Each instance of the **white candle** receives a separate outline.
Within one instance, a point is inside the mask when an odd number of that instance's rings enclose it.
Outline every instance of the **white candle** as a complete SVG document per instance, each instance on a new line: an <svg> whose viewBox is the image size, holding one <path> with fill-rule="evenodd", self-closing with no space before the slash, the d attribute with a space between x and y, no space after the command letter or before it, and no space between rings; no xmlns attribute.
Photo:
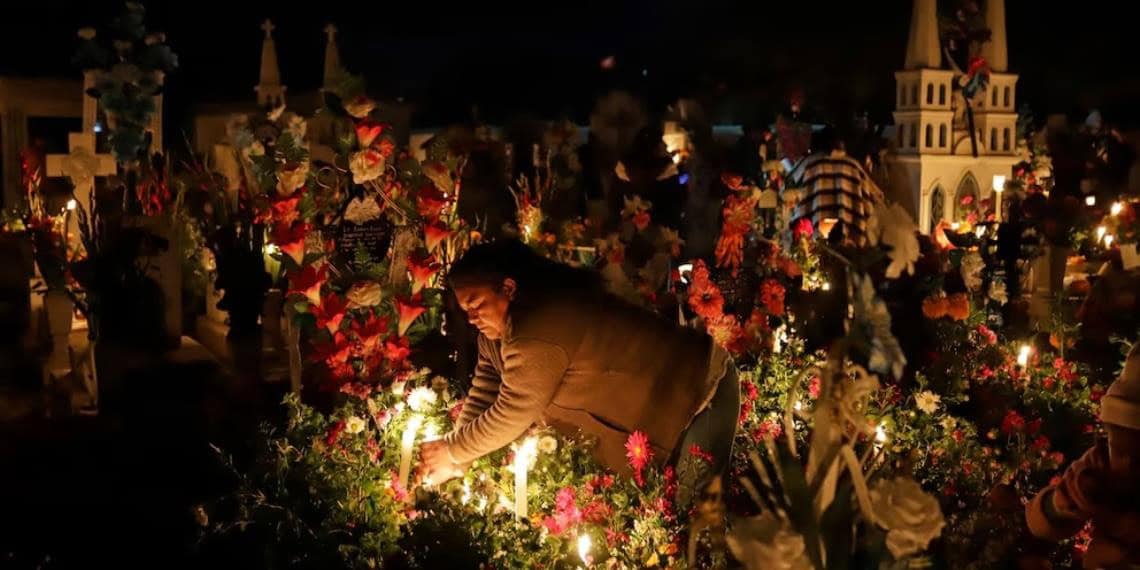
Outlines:
<svg viewBox="0 0 1140 570"><path fill-rule="evenodd" d="M415 414L409 418L407 425L402 436L402 440L399 472L398 476L402 489L407 489L410 472L413 445L418 431L423 422L423 415Z"/></svg>
<svg viewBox="0 0 1140 570"><path fill-rule="evenodd" d="M588 566L590 564L589 557L590 549L591 551L592 542L588 534L584 533L578 536L577 547L579 556L583 563Z"/></svg>
<svg viewBox="0 0 1140 570"><path fill-rule="evenodd" d="M515 511L517 518L526 519L528 514L527 478L530 465L537 452L537 439L529 436L516 450L513 467L515 475Z"/></svg>
<svg viewBox="0 0 1140 570"><path fill-rule="evenodd" d="M995 193L995 220L1000 223L1002 220L1002 193L1005 188L1006 177L1003 175L994 175L992 181L993 189Z"/></svg>

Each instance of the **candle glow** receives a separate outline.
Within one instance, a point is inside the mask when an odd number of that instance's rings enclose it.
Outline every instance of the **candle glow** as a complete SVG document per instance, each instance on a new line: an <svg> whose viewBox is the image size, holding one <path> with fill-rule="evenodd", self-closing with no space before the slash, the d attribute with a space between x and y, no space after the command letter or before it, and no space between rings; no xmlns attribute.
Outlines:
<svg viewBox="0 0 1140 570"><path fill-rule="evenodd" d="M537 438L529 437L516 449L513 465L513 469L515 476L515 513L518 518L524 519L528 517L527 476L532 463L537 454Z"/></svg>
<svg viewBox="0 0 1140 570"><path fill-rule="evenodd" d="M588 534L582 533L584 534L579 535L577 543L577 551L580 558L584 564L589 564L589 554L592 544L592 542Z"/></svg>
<svg viewBox="0 0 1140 570"><path fill-rule="evenodd" d="M1024 344L1020 347L1017 358L1017 365L1023 368L1027 366L1028 364L1032 349L1030 345Z"/></svg>
<svg viewBox="0 0 1140 570"><path fill-rule="evenodd" d="M1096 198L1094 195L1090 195L1085 198L1085 204L1088 206L1095 206L1096 202Z"/></svg>
<svg viewBox="0 0 1140 570"><path fill-rule="evenodd" d="M410 473L412 451L416 436L424 420L423 416L419 414L414 414L409 419L402 436L401 445L401 451L399 471L398 475L401 486L406 490Z"/></svg>
<svg viewBox="0 0 1140 570"><path fill-rule="evenodd" d="M1114 202L1110 208L1111 215L1116 216L1120 214L1123 210L1123 203L1119 202Z"/></svg>

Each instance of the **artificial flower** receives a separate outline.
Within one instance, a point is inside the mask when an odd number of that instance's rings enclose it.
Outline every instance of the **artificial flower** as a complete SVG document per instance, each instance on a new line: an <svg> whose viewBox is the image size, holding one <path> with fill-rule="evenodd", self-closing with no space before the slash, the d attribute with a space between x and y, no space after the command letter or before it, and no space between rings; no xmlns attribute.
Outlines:
<svg viewBox="0 0 1140 570"><path fill-rule="evenodd" d="M380 152L372 149L366 149L351 154L349 161L349 168L353 176L353 183L360 184L377 179L382 175L385 167L385 158Z"/></svg>
<svg viewBox="0 0 1140 570"><path fill-rule="evenodd" d="M947 316L956 321L962 321L969 317L970 307L969 297L964 293L956 293L947 297Z"/></svg>
<svg viewBox="0 0 1140 570"><path fill-rule="evenodd" d="M309 163L307 161L284 166L278 173L278 183L276 189L278 195L282 197L287 197L291 195L298 189L305 184L309 171Z"/></svg>
<svg viewBox="0 0 1140 570"><path fill-rule="evenodd" d="M417 296L410 299L406 299L397 297L396 301L397 311L399 316L398 325L398 335L403 337L414 321L426 311L426 307L422 304Z"/></svg>
<svg viewBox="0 0 1140 570"><path fill-rule="evenodd" d="M857 282L854 309L854 320L860 326L871 344L868 364L871 370L882 373L891 373L895 378L899 378L907 361L897 340L891 331L891 317L884 302L876 295L872 279L865 275L857 278Z"/></svg>
<svg viewBox="0 0 1140 570"><path fill-rule="evenodd" d="M383 125L373 121L367 120L363 120L355 123L355 131L360 148L364 149L370 147L377 137L381 135L384 129Z"/></svg>
<svg viewBox="0 0 1140 570"><path fill-rule="evenodd" d="M341 295L333 293L323 296L321 304L313 306L313 311L316 318L316 324L318 328L325 329L331 334L335 334L342 324L348 305L348 300Z"/></svg>
<svg viewBox="0 0 1140 570"><path fill-rule="evenodd" d="M354 415L345 419L344 426L344 431L349 434L357 434L362 432L366 425L364 419Z"/></svg>
<svg viewBox="0 0 1140 570"><path fill-rule="evenodd" d="M408 270L412 279L412 293L417 294L425 287L429 285L431 281L439 271L441 267L433 255L429 255L421 257L417 256L409 256L407 263Z"/></svg>
<svg viewBox="0 0 1140 570"><path fill-rule="evenodd" d="M453 233L451 229L443 225L432 223L424 225L424 238L425 244L429 252L434 252L439 248L440 244L451 237Z"/></svg>
<svg viewBox="0 0 1140 570"><path fill-rule="evenodd" d="M442 193L448 193L454 188L454 182L450 170L446 164L436 161L425 162L422 168L424 175L430 179L438 191Z"/></svg>
<svg viewBox="0 0 1140 570"><path fill-rule="evenodd" d="M920 552L926 548L932 540L940 535L945 523L937 498L925 492L917 482L907 477L897 477L893 479L879 479L870 490L870 497L874 516L879 525L887 530L887 548L895 559L899 560Z"/></svg>
<svg viewBox="0 0 1140 570"><path fill-rule="evenodd" d="M412 411L419 412L428 412L438 401L438 394L429 388L425 387L417 387L410 392L407 397L408 406Z"/></svg>
<svg viewBox="0 0 1140 570"><path fill-rule="evenodd" d="M279 250L293 260L297 266L302 266L305 254L305 240L309 232L309 227L305 224L276 224L273 229L271 242L277 246Z"/></svg>
<svg viewBox="0 0 1140 570"><path fill-rule="evenodd" d="M948 308L948 299L943 295L939 294L935 294L925 298L922 303L922 311L924 316L929 319L934 320L939 319L947 315Z"/></svg>
<svg viewBox="0 0 1140 570"><path fill-rule="evenodd" d="M362 119L366 117L372 112L376 105L374 101L362 95L354 98L344 105L345 110L353 117L358 119Z"/></svg>
<svg viewBox="0 0 1140 570"><path fill-rule="evenodd" d="M348 204L342 217L346 221L359 225L379 219L382 214L382 209L374 197L369 196L363 198L357 197L352 199Z"/></svg>
<svg viewBox="0 0 1140 570"><path fill-rule="evenodd" d="M809 239L813 236L814 230L813 226L810 220L806 218L801 218L793 224L793 238L798 241L802 239Z"/></svg>
<svg viewBox="0 0 1140 570"><path fill-rule="evenodd" d="M913 220L908 212L898 204L887 205L879 202L873 213L868 232L872 245L881 244L889 247L888 256L890 263L886 271L886 277L890 279L898 278L904 271L908 274L914 274L914 264L918 259L920 251L916 234L917 230Z"/></svg>
<svg viewBox="0 0 1140 570"><path fill-rule="evenodd" d="M383 289L379 283L372 281L363 281L355 284L350 288L346 295L348 302L350 308L361 308L374 306L379 304L383 297Z"/></svg>
<svg viewBox="0 0 1140 570"><path fill-rule="evenodd" d="M936 412L940 404L941 397L938 395L930 391L920 391L915 396L916 407L921 411L928 414L932 414Z"/></svg>
<svg viewBox="0 0 1140 570"><path fill-rule="evenodd" d="M797 533L786 520L766 509L761 515L736 521L727 537L727 544L734 557L748 570L810 570L814 568L808 556L805 542L803 536Z"/></svg>
<svg viewBox="0 0 1140 570"><path fill-rule="evenodd" d="M320 290L325 281L326 270L324 266L318 269L310 264L300 271L294 272L289 276L290 288L290 293L298 293L304 295L311 304L320 306L321 300Z"/></svg>
<svg viewBox="0 0 1140 570"><path fill-rule="evenodd" d="M1004 279L995 279L991 282L987 297L1003 306L1009 302L1006 285Z"/></svg>

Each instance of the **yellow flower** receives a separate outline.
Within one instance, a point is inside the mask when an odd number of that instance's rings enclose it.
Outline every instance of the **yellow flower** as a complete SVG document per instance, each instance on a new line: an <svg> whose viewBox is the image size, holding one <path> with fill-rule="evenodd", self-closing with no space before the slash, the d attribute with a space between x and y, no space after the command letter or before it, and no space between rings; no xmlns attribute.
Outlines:
<svg viewBox="0 0 1140 570"><path fill-rule="evenodd" d="M655 567L659 565L659 558L657 553L655 551L645 562L646 567Z"/></svg>

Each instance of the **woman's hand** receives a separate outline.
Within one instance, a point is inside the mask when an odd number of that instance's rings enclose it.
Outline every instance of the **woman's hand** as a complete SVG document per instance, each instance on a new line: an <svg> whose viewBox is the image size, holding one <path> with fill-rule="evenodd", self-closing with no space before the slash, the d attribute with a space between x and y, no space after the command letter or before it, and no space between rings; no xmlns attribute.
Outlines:
<svg viewBox="0 0 1140 570"><path fill-rule="evenodd" d="M454 462L445 440L436 440L422 443L420 447L422 475L425 481L430 481L431 484L439 484L464 474L468 466Z"/></svg>

